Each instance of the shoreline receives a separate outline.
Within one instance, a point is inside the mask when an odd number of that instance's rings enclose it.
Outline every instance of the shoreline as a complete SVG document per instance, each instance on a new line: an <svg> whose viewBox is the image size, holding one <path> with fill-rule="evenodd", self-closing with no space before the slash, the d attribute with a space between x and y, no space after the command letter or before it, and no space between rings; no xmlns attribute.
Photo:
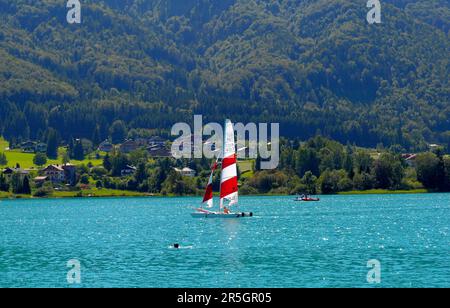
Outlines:
<svg viewBox="0 0 450 308"><path fill-rule="evenodd" d="M395 191L380 189L371 189L373 190L359 191L338 192L337 195L381 195L396 194L394 195L403 194L426 194L433 193L433 192L426 189L403 190L393 190Z"/></svg>
<svg viewBox="0 0 450 308"><path fill-rule="evenodd" d="M112 193L104 193L102 194L88 193L81 195L77 192L57 192L52 195L44 197L37 197L30 195L17 195L10 193L0 193L0 200L18 200L22 199L26 200L31 199L43 200L48 199L83 199L90 198L94 199L111 198L169 198L192 197L202 197L198 195L170 195L154 194L124 191L115 191ZM392 191L379 189L381 190L351 191L329 195L315 194L318 196L336 196L371 195L391 195L414 194L422 194L439 193L426 190L427 189L403 190L398 190ZM278 197L294 197L297 195L273 194L254 194L252 195L241 195L245 197Z"/></svg>

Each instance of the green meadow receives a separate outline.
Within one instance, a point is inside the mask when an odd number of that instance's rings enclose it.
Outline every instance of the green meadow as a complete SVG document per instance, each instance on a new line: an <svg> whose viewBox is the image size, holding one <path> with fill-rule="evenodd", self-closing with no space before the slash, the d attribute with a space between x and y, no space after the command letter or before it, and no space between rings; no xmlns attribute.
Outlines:
<svg viewBox="0 0 450 308"><path fill-rule="evenodd" d="M52 198L65 198L88 197L96 198L111 197L140 197L151 196L150 194L146 194L137 192L130 191L126 191L110 189L101 189L94 188L80 191L54 191L49 195L45 197L45 199ZM34 197L30 195L14 194L10 192L6 192L0 191L0 199L5 199L9 198L18 199L28 199L32 198L35 199L39 199L39 197Z"/></svg>
<svg viewBox="0 0 450 308"><path fill-rule="evenodd" d="M239 161L238 164L241 174L241 178L249 178L253 177L254 174L253 169L254 160L248 160L244 161Z"/></svg>
<svg viewBox="0 0 450 308"><path fill-rule="evenodd" d="M24 153L19 149L9 150L9 143L1 137L0 139L0 152L4 152L6 156L8 162L7 166L13 167L19 164L21 168L29 169L34 168L38 167L33 163L33 159L35 154L29 153ZM71 160L71 163L77 165L92 163L94 166L102 164L102 159L96 159L95 154L91 154L86 157L83 161ZM58 151L59 152L58 159L54 160L48 159L47 165L52 164L62 164L62 158L65 152L66 152L66 148L60 147Z"/></svg>

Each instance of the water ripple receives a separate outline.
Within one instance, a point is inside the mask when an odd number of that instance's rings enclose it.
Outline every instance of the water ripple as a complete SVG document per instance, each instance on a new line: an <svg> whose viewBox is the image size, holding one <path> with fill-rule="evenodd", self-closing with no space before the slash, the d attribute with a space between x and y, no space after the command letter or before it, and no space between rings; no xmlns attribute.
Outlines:
<svg viewBox="0 0 450 308"><path fill-rule="evenodd" d="M67 261L76 257L82 264L82 287L366 287L367 260L378 259L382 265L382 287L450 287L450 240L449 236L450 216L450 194L427 195L375 196L335 196L323 197L321 203L309 204L294 203L291 197L243 197L241 201L246 210L256 212L256 218L240 220L214 220L192 219L189 214L198 202L198 198L167 198L101 199L33 200L4 201L0 202L0 287L66 287ZM181 243L181 249L171 249L173 243Z"/></svg>

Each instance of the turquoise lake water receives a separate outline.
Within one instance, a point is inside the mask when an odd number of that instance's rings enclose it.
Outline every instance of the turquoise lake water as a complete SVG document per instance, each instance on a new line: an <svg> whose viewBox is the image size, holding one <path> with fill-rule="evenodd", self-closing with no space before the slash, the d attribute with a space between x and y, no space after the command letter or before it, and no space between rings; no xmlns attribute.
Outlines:
<svg viewBox="0 0 450 308"><path fill-rule="evenodd" d="M450 287L450 194L424 194L420 195L325 196L320 203L295 203L292 197L241 197L241 210L256 212L254 218L234 220L194 219L190 216L192 208L198 204L200 198L136 198L36 200L0 200L0 287L74 287L67 283L67 260L78 259L81 264L81 287L369 287L374 286L367 283L367 260L376 259L381 262L381 287ZM181 243L182 249L177 250L169 248L172 243Z"/></svg>

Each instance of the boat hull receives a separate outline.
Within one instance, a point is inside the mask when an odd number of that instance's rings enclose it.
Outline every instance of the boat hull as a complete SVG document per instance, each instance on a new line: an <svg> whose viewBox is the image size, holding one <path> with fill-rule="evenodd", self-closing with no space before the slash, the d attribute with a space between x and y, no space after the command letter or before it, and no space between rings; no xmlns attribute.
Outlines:
<svg viewBox="0 0 450 308"><path fill-rule="evenodd" d="M307 199L303 198L298 198L293 201L302 202L318 202L321 200L318 198L311 198Z"/></svg>
<svg viewBox="0 0 450 308"><path fill-rule="evenodd" d="M190 215L194 218L210 218L227 219L231 219L246 218L253 217L253 213L243 213L245 212L239 213L233 213L227 214L223 213L211 212L195 212L197 213L193 213Z"/></svg>

